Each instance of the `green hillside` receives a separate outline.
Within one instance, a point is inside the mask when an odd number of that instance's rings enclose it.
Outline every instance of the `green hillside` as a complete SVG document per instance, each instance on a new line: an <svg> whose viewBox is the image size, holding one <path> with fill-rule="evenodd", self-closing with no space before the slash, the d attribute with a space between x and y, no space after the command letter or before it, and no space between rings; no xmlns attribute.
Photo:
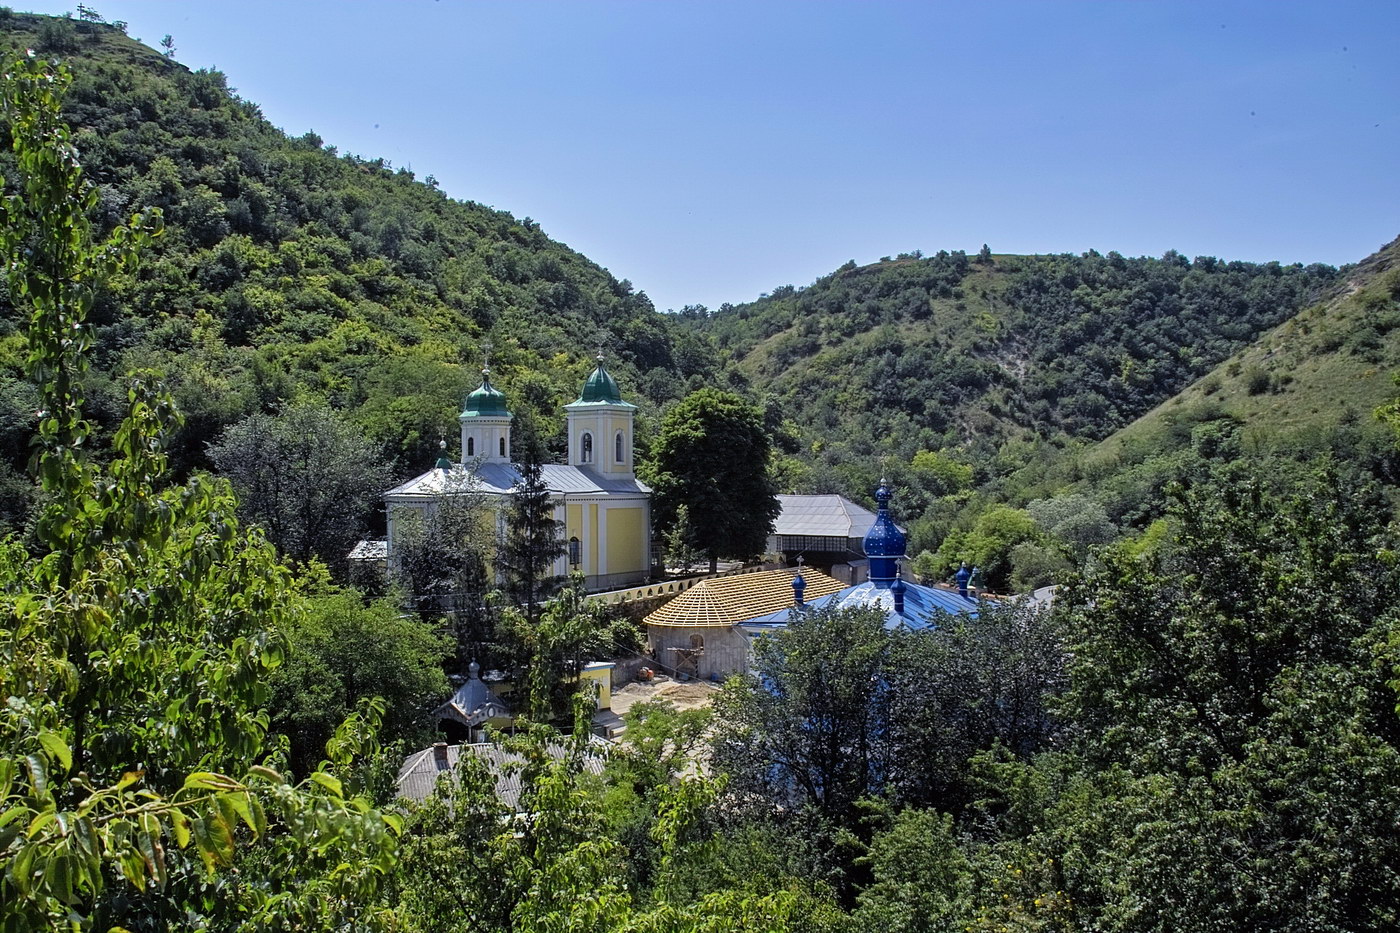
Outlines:
<svg viewBox="0 0 1400 933"><path fill-rule="evenodd" d="M375 159L340 153L311 132L293 139L267 123L254 103L240 99L219 72L190 70L129 39L119 26L7 13L0 20L0 42L64 61L75 77L64 106L89 177L100 186L99 228L109 227L145 206L162 208L167 230L135 275L116 281L92 314L101 353L90 394L98 423L111 425L121 392L111 378L134 367L154 367L169 376L188 421L174 451L181 468L205 464L205 446L229 424L256 410L272 410L297 395L319 396L347 413L405 474L428 462L442 430L451 426L462 395L478 381L482 344L490 340L497 379L519 410L539 411L547 429L557 429L558 405L572 399L600 344L631 395L650 412L708 372L713 356L628 284L547 235L530 219L446 197L433 181ZM24 460L23 413L22 348L15 317L5 301L0 312L0 378L6 378L7 420L18 441L6 450L13 468Z"/></svg>
<svg viewBox="0 0 1400 933"><path fill-rule="evenodd" d="M889 473L918 548L931 547L991 504L1050 494L1087 475L1106 481L1156 449L1152 434L1190 433L1175 411L1196 412L1197 403L1168 401L1194 382L1209 404L1224 405L1236 386L1266 370L1267 390L1237 392L1241 418L1263 417L1247 406L1273 406L1293 419L1353 410L1360 420L1384 393L1390 363L1388 322L1380 315L1311 329L1311 339L1333 341L1347 373L1300 368L1302 345L1254 360L1251 342L1368 270L1185 258L1126 258L1115 253L1047 256L904 254L859 268L852 262L803 289L786 286L744 305L660 315L643 293L547 235L532 220L445 195L434 183L376 159L341 153L313 133L291 138L271 125L216 72L190 70L104 24L0 12L4 41L64 61L75 77L65 105L88 175L99 185L98 227L108 228L146 205L163 209L167 230L134 274L115 280L92 314L100 353L87 394L99 428L112 425L123 401L122 373L152 367L168 375L187 420L173 452L179 470L208 465L208 445L250 413L276 411L295 399L323 399L346 414L401 476L430 462L463 394L476 383L484 346L515 411L534 415L558 450L559 406L572 398L598 344L641 411L641 457L662 407L703 384L739 389L762 403L780 452L779 479L785 490L842 492L864 500L881 473ZM22 379L23 347L15 314L0 300L0 487L18 488L34 405ZM1162 404L1169 429L1138 428L1084 458L1079 453ZM1196 383L1224 362L1224 375Z"/></svg>
<svg viewBox="0 0 1400 933"><path fill-rule="evenodd" d="M1393 377L1400 372L1400 242L1399 238L1351 268L1324 298L1266 333L1164 403L1084 453L1078 465L1088 485L1097 485L1108 498L1125 494L1163 463L1190 446L1204 424L1237 430L1245 451L1256 454L1295 454L1331 450L1366 468L1382 480L1395 483L1392 432L1373 417L1375 408L1400 394Z"/></svg>
<svg viewBox="0 0 1400 933"><path fill-rule="evenodd" d="M1126 258L1119 255L996 256L941 252L935 256L906 255L863 267L850 263L805 289L781 288L753 303L722 309L695 322L731 355L741 379L787 417L798 464L792 471L793 485L864 492L882 461L909 463L920 450L943 453L974 466L984 480L1029 456L1028 445L1100 439L1167 399L1263 332L1312 302L1338 278L1332 267L1226 262L1207 257Z"/></svg>

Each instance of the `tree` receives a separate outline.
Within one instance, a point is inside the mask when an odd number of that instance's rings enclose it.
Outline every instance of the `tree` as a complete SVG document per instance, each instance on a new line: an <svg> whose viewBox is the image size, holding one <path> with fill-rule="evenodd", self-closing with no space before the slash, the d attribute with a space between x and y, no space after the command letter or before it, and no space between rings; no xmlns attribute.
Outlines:
<svg viewBox="0 0 1400 933"><path fill-rule="evenodd" d="M366 515L385 485L387 474L381 452L343 416L321 403L308 401L292 405L277 415L254 414L227 429L218 443L209 448L209 456L221 473L229 478L239 496L243 517L262 526L283 555L301 564L317 557L343 578L349 551L366 530Z"/></svg>
<svg viewBox="0 0 1400 933"><path fill-rule="evenodd" d="M884 718L885 693L879 680L890 645L880 610L862 609L820 610L757 642L754 650L758 679L731 679L715 702L716 728L712 756L716 769L731 776L730 792L753 800L780 801L799 807L810 806L834 825L849 825L856 820L856 802L877 788L881 779L877 745Z"/></svg>
<svg viewBox="0 0 1400 933"><path fill-rule="evenodd" d="M301 923L308 903L277 874L242 881L224 873L227 892L213 903L199 888L235 858L235 844L251 841L273 861L296 849L334 913L351 923L355 898L371 895L376 874L392 859L393 820L348 797L336 776L320 771L298 786L264 764L266 717L258 708L266 672L282 658L281 623L298 607L285 570L260 536L239 531L228 485L204 476L170 486L162 447L179 418L152 379L134 380L109 466L101 470L87 458L82 378L93 343L87 316L100 283L134 261L142 244L160 232L158 217L141 216L95 245L87 219L97 195L85 182L67 129L57 117L68 74L22 58L7 64L0 93L19 173L19 193L5 200L1 241L11 298L28 312L28 368L43 405L32 465L45 494L31 554L11 537L0 542L0 686L9 698L0 720L0 927L16 930L190 924L224 909L272 925Z"/></svg>
<svg viewBox="0 0 1400 933"><path fill-rule="evenodd" d="M992 768L1003 795L989 803L1032 849L1054 856L1064 888L1080 912L1079 926L1165 931L1183 929L1378 930L1395 927L1400 891L1393 869L1400 851L1392 820L1400 806L1400 732L1377 652L1395 631L1399 584L1385 503L1371 490L1347 481L1326 464L1291 488L1271 490L1237 463L1217 469L1206 482L1174 491L1169 536L1148 552L1111 548L1080 582L1058 596L1069 632L1071 685L1059 711L1073 723L1073 755L1049 755L1028 767L1003 761ZM1253 463L1260 475L1283 475Z"/></svg>
<svg viewBox="0 0 1400 933"><path fill-rule="evenodd" d="M166 34L160 41L160 45L164 50L163 54L166 59L174 61L175 52L175 46L173 38L171 34Z"/></svg>
<svg viewBox="0 0 1400 933"><path fill-rule="evenodd" d="M583 575L575 573L560 593L546 605L534 621L513 606L503 612L503 623L514 649L513 654L522 668L528 702L528 716L538 722L546 722L566 712L581 680L580 674L586 661L614 655L613 638L605 607L598 603L584 601Z"/></svg>
<svg viewBox="0 0 1400 933"><path fill-rule="evenodd" d="M665 536L666 559L669 566L676 567L683 573L689 573L699 558L699 553L692 542L695 534L695 530L690 520L688 506L683 503L677 507L675 519Z"/></svg>
<svg viewBox="0 0 1400 933"><path fill-rule="evenodd" d="M444 489L423 508L401 507L393 516L392 564L390 571L392 579L404 591L408 603L429 619L446 616L457 648L458 667L464 671L472 660L482 661L502 652L497 635L497 609L491 596L495 589L488 560L494 545L494 512L465 470L444 471Z"/></svg>
<svg viewBox="0 0 1400 933"><path fill-rule="evenodd" d="M401 742L411 748L426 745L435 733L429 712L452 690L442 670L443 662L454 653L454 644L413 616L404 614L388 599L365 604L357 592L322 585L308 595L306 611L292 617L286 625L287 660L268 677L270 729L290 739L290 761L296 774L309 774L322 759L326 743L364 698L377 697L384 703L382 740L387 743Z"/></svg>
<svg viewBox="0 0 1400 933"><path fill-rule="evenodd" d="M505 579L507 593L513 601L524 607L527 620L533 623L538 620L538 606L558 589L562 579L551 572L554 564L567 550L562 534L562 523L554 518L555 508L550 490L543 480L543 446L532 426L526 426L521 447L522 460L518 465L521 478L511 493L505 519L505 536L497 555L497 564Z"/></svg>
<svg viewBox="0 0 1400 933"><path fill-rule="evenodd" d="M660 527L672 528L681 505L687 505L694 527L693 544L710 559L711 573L716 570L719 557L746 558L762 553L780 508L769 472L771 443L763 427L763 412L734 394L706 388L689 395L665 414L646 475L654 490L653 507Z"/></svg>
<svg viewBox="0 0 1400 933"><path fill-rule="evenodd" d="M941 542L936 558L945 575L951 574L963 562L981 569L987 588L996 591L1004 591L1010 579L1012 550L1023 542L1038 543L1043 537L1043 532L1027 511L1004 505L996 505L979 515L969 531L953 531Z"/></svg>
<svg viewBox="0 0 1400 933"><path fill-rule="evenodd" d="M1067 654L1059 619L1044 609L1020 602L1002 605L985 602L976 619L952 618L935 630L901 634L893 639L881 676L886 696L887 725L882 729L879 753L886 795L903 805L936 807L943 812L961 815L977 796L979 790L968 765L976 755L998 746L1025 760L1053 746L1065 726L1051 711L1067 684Z"/></svg>

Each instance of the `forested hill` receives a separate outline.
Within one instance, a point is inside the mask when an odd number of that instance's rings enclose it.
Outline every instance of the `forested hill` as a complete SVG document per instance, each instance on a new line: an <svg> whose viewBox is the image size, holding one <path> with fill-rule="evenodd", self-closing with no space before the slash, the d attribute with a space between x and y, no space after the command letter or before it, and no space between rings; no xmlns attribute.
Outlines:
<svg viewBox="0 0 1400 933"><path fill-rule="evenodd" d="M1177 395L1084 453L1079 466L1083 489L1093 489L1114 514L1132 515L1130 504L1150 499L1142 490L1161 484L1183 456L1226 456L1209 451L1219 436L1237 435L1247 450L1301 458L1327 450L1391 487L1400 486L1400 463L1396 457L1394 429L1373 417L1374 410L1400 394L1393 377L1400 372L1400 242L1399 238L1350 268L1325 298L1249 343Z"/></svg>
<svg viewBox="0 0 1400 933"><path fill-rule="evenodd" d="M136 367L153 367L169 375L188 423L174 453L181 466L200 465L207 443L227 425L256 410L270 410L300 393L329 398L409 473L429 463L442 429L452 427L461 398L479 379L482 343L490 339L496 380L517 405L557 417L559 405L574 398L600 342L631 397L648 409L677 396L713 363L701 339L654 310L645 295L547 235L531 220L445 196L432 182L377 160L339 153L312 133L292 139L264 120L255 104L239 99L219 72L190 70L127 37L120 26L11 13L0 13L0 42L63 61L75 76L63 110L76 135L87 176L100 186L99 227L111 226L141 207L162 208L167 230L133 276L116 281L94 312L101 354L88 407L108 426L125 394L110 377ZM22 463L28 430L18 323L6 300L0 314L0 392L6 452Z"/></svg>
<svg viewBox="0 0 1400 933"><path fill-rule="evenodd" d="M799 483L846 486L869 482L867 475L852 483L850 463L870 464L883 456L905 463L920 450L951 450L973 463L987 463L1008 440L1020 437L1100 439L1176 393L1256 337L1316 300L1339 276L1333 267L1230 262L1169 252L1161 259L1100 255L1003 256L984 251L979 256L942 252L934 256L907 254L862 267L850 263L804 289L781 288L757 301L707 314L691 311L687 319L731 355L753 390L784 411L814 474L795 469Z"/></svg>

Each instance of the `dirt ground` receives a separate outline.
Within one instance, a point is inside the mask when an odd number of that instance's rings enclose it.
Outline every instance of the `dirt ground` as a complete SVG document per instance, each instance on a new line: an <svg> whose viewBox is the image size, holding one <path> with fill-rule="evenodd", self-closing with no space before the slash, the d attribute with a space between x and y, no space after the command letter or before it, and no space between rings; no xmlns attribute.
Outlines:
<svg viewBox="0 0 1400 933"><path fill-rule="evenodd" d="M682 683L663 677L659 677L651 683L633 682L612 691L612 710L619 716L625 715L634 703L663 698L682 710L710 707L718 690L716 686L697 681Z"/></svg>

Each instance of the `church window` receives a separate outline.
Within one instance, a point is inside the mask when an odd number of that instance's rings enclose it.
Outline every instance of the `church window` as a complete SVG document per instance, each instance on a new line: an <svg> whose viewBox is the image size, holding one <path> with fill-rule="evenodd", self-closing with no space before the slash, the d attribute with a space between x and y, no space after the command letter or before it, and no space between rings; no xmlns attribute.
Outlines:
<svg viewBox="0 0 1400 933"><path fill-rule="evenodd" d="M505 457L507 452L506 449L506 440L503 435L499 440L499 453L501 457Z"/></svg>
<svg viewBox="0 0 1400 933"><path fill-rule="evenodd" d="M467 440L467 446L466 453L469 458L475 456L475 438L470 436Z"/></svg>
<svg viewBox="0 0 1400 933"><path fill-rule="evenodd" d="M593 441L591 433L585 432L581 438L581 449L580 460L583 464L592 462L593 456Z"/></svg>
<svg viewBox="0 0 1400 933"><path fill-rule="evenodd" d="M624 453L624 438L623 434L620 430L615 437L615 457L616 463L621 464L625 462Z"/></svg>

